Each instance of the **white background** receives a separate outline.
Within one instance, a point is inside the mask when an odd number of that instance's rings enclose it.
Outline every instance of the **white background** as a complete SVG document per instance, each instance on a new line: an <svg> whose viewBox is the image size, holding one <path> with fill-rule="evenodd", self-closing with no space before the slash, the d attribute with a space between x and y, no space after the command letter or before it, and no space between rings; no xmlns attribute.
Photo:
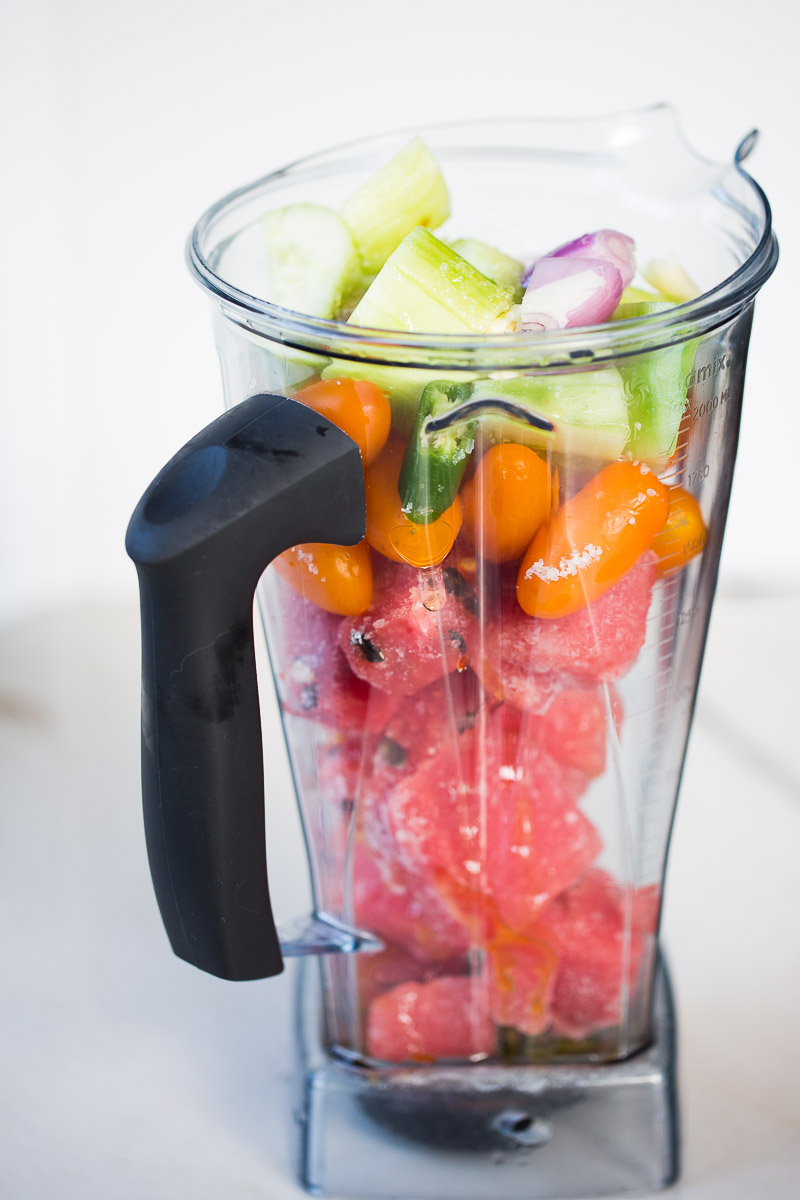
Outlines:
<svg viewBox="0 0 800 1200"><path fill-rule="evenodd" d="M788 0L765 0L756 7L724 1L673 0L669 5L572 0L568 3L410 0L386 5L378 0L213 3L209 0L1 0L0 5L0 109L3 179L0 191L0 581L0 625L61 600L134 596L136 576L122 549L127 518L145 485L176 448L217 413L221 400L208 304L187 276L182 256L185 238L199 213L218 196L306 152L384 129L464 116L600 114L667 100L677 105L689 141L706 156L727 162L744 133L758 125L763 137L748 166L772 199L783 258L757 305L741 450L721 581L727 588L787 587L800 578L800 557L795 520L800 409L790 321L797 308L797 19Z"/></svg>

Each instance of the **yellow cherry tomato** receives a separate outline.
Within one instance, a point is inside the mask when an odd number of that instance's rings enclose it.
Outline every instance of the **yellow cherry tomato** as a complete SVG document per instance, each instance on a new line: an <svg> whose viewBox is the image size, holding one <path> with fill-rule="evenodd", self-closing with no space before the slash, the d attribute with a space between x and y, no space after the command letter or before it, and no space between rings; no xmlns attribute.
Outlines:
<svg viewBox="0 0 800 1200"><path fill-rule="evenodd" d="M354 546L314 543L295 545L273 561L278 574L296 591L323 610L342 616L359 616L369 608L373 595L373 581L371 557L366 541Z"/></svg>
<svg viewBox="0 0 800 1200"><path fill-rule="evenodd" d="M661 575L680 569L704 549L707 539L707 531L698 502L691 494L681 487L676 486L669 489L669 513L665 524L653 539L652 548L659 558L658 569Z"/></svg>
<svg viewBox="0 0 800 1200"><path fill-rule="evenodd" d="M334 378L312 384L296 393L294 398L325 417L344 431L358 444L364 465L368 465L376 459L388 439L391 421L391 408L388 400L380 388L368 381L356 381L345 378Z"/></svg>
<svg viewBox="0 0 800 1200"><path fill-rule="evenodd" d="M517 598L525 613L544 618L555 618L568 615L590 604L618 581L648 548L654 537L665 524L669 510L669 491L644 464L625 461L612 463L601 470L578 492L563 503L549 523L540 528L524 557L517 579Z"/></svg>
<svg viewBox="0 0 800 1200"><path fill-rule="evenodd" d="M421 568L440 564L454 544L462 523L462 509L458 498L439 518L428 524L414 524L402 511L398 488L398 481L405 448L403 443L393 440L388 443L379 457L365 472L366 508L366 539L371 547L389 559Z"/></svg>
<svg viewBox="0 0 800 1200"><path fill-rule="evenodd" d="M465 523L472 536L476 550L482 558L495 563L511 561L522 556L542 522L549 516L551 505L551 478L547 464L530 448L513 443L502 443L491 448L482 457L474 475L463 487L461 493Z"/></svg>

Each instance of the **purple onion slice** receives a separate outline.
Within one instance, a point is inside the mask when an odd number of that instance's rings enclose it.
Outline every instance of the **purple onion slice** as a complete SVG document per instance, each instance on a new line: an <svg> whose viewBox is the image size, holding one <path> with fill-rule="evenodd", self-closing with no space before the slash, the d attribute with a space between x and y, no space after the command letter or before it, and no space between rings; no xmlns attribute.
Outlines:
<svg viewBox="0 0 800 1200"><path fill-rule="evenodd" d="M617 306L623 287L622 277L618 268L607 261L599 259L547 256L534 263L521 304L521 328L525 330L542 330L557 329L601 323L609 319Z"/></svg>

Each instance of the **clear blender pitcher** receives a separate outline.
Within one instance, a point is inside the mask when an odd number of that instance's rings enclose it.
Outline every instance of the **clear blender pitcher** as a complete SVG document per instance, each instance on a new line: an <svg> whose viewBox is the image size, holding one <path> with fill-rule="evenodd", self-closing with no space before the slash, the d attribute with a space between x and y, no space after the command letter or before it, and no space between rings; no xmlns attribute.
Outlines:
<svg viewBox="0 0 800 1200"><path fill-rule="evenodd" d="M602 326L477 335L389 332L303 316L270 303L262 215L292 202L338 205L408 137L377 138L303 160L221 200L197 224L188 249L191 272L212 297L227 411L174 457L141 499L127 538L141 581L143 645L143 784L148 851L161 912L176 954L226 979L277 975L284 956L320 955L317 971L303 964L298 991L303 1183L314 1192L373 1197L573 1197L658 1189L678 1173L672 1002L657 942L665 861L712 603L735 458L753 301L778 258L766 197L740 165L755 139L747 138L728 167L701 160L684 144L670 110L662 106L612 119L458 124L424 131L454 196L447 238L479 237L528 259L588 229L617 228L634 238L640 258L674 257L698 286L694 299L622 311ZM255 593L265 627L307 845L315 912L298 937L279 938L272 919L266 873L264 778L251 619ZM361 414L352 439L324 411L330 392ZM442 483L441 453L459 469Z"/></svg>

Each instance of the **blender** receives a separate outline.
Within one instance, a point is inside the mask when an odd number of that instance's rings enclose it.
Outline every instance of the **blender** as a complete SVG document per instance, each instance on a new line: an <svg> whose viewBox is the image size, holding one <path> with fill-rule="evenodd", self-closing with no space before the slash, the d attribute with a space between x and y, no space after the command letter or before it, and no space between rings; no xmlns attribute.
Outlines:
<svg viewBox="0 0 800 1200"><path fill-rule="evenodd" d="M748 136L730 166L703 161L685 145L671 110L660 106L610 119L460 123L423 131L454 195L454 237L471 235L533 257L543 229L551 242L596 227L626 231L645 255L672 255L698 286L679 303L634 305L598 326L472 335L390 331L306 316L269 302L263 214L296 202L341 205L367 175L408 141L404 134L352 144L299 162L221 200L199 220L188 246L189 268L212 299L227 411L177 453L145 493L130 522L127 546L140 578L143 652L142 757L146 838L156 895L175 954L228 980L267 978L298 956L297 1023L302 1182L314 1193L358 1197L562 1198L656 1190L675 1180L679 1167L673 1002L657 939L666 857L711 610L735 457L754 299L778 259L766 197L740 165L756 140ZM266 875L270 853L253 636L254 597L264 623L308 852L315 911L293 936L277 934ZM579 414L601 396L622 397L624 408L588 430ZM331 394L362 414L355 428L327 415ZM652 393L678 398L648 426ZM442 483L443 446L459 477ZM388 413L380 438L373 432L381 402Z"/></svg>

